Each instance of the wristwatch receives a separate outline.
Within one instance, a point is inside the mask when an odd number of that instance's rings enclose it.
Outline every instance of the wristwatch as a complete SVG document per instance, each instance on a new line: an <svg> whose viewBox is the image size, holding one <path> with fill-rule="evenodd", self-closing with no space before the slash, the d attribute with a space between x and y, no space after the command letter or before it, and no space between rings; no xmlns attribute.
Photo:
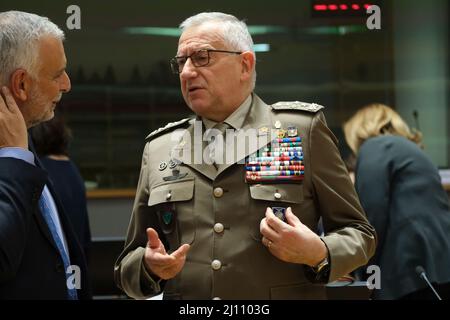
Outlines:
<svg viewBox="0 0 450 320"><path fill-rule="evenodd" d="M330 270L330 265L328 257L324 259L315 266L306 268L305 273L307 277L311 282L316 283L327 283L329 278Z"/></svg>
<svg viewBox="0 0 450 320"><path fill-rule="evenodd" d="M321 272L324 268L328 268L329 266L329 264L328 257L325 257L319 264L313 267L312 267L315 273L317 274Z"/></svg>

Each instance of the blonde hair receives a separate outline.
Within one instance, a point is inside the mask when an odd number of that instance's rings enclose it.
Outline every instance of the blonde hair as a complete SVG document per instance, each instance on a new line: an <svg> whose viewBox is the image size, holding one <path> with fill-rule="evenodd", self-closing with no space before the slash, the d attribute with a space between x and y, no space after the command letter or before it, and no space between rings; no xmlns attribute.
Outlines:
<svg viewBox="0 0 450 320"><path fill-rule="evenodd" d="M364 141L372 137L388 134L402 136L422 147L422 135L419 131L415 130L412 131L400 116L400 115L391 108L383 104L370 104L357 111L349 120L344 123L343 128L347 143L354 153L357 154L360 147Z"/></svg>

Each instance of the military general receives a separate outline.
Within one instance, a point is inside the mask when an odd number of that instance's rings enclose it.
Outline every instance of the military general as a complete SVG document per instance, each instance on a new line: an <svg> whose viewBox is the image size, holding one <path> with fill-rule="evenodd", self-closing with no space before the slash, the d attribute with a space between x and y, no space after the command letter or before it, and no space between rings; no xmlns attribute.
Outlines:
<svg viewBox="0 0 450 320"><path fill-rule="evenodd" d="M282 101L268 106L254 92L256 76L253 42L245 23L228 14L211 12L198 14L187 19L180 25L182 31L176 56L171 62L173 72L179 74L182 94L186 103L196 116L170 124L151 133L146 140L137 192L125 246L115 265L115 281L130 298L143 299L162 293L165 299L325 299L326 295L324 284L333 281L367 263L376 248L376 233L366 218L339 153L336 139L326 124L321 105L311 103ZM324 234L316 233L319 219L323 221Z"/></svg>

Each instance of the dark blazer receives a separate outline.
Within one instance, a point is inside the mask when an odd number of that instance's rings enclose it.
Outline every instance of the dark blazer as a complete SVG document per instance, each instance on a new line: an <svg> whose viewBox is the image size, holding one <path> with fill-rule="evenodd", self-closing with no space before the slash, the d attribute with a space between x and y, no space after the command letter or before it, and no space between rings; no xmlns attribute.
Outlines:
<svg viewBox="0 0 450 320"><path fill-rule="evenodd" d="M47 157L43 157L39 159L48 173L48 174L58 198L64 206L64 210L83 249L86 257L89 263L89 253L91 246L91 236L87 206L86 192L84 182L76 165L70 160L54 160Z"/></svg>
<svg viewBox="0 0 450 320"><path fill-rule="evenodd" d="M448 197L442 186L437 169L428 157L417 145L402 137L389 135L369 139L363 143L359 151L356 170L356 188L369 220L377 231L379 242L376 252L369 264L379 265L381 272L381 290L374 290L374 299L395 299L424 288L426 284L415 271L417 265L423 266L431 282L439 284L450 282L450 215Z"/></svg>
<svg viewBox="0 0 450 320"><path fill-rule="evenodd" d="M81 289L77 291L79 299L91 299L91 294L84 255L77 239L60 203L53 190L52 183L47 179L47 174L41 167L39 160L35 157L36 167L21 160L10 158L0 158L0 299L67 299L66 279L63 262L46 223L39 209L38 201L46 183L51 192L56 204L69 249L71 264L79 266L81 271Z"/></svg>

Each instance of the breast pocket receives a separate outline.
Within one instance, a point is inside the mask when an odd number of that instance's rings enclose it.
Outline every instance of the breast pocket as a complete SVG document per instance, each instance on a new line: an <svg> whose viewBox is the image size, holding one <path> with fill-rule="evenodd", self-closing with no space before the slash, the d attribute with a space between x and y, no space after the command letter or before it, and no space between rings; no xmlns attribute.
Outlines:
<svg viewBox="0 0 450 320"><path fill-rule="evenodd" d="M261 241L262 236L260 232L260 222L265 217L266 207L280 207L284 208L291 207L294 212L298 212L300 206L303 201L303 184L275 184L267 185L259 184L249 185L251 198L250 209L250 219L249 223L251 236L257 241Z"/></svg>
<svg viewBox="0 0 450 320"><path fill-rule="evenodd" d="M194 207L194 177L191 178L161 183L156 185L150 190L150 194L148 202L148 206L153 207L153 212L158 216L159 225L169 244L171 250L176 250L180 245L185 243L192 244L195 238L195 219L193 207Z"/></svg>

